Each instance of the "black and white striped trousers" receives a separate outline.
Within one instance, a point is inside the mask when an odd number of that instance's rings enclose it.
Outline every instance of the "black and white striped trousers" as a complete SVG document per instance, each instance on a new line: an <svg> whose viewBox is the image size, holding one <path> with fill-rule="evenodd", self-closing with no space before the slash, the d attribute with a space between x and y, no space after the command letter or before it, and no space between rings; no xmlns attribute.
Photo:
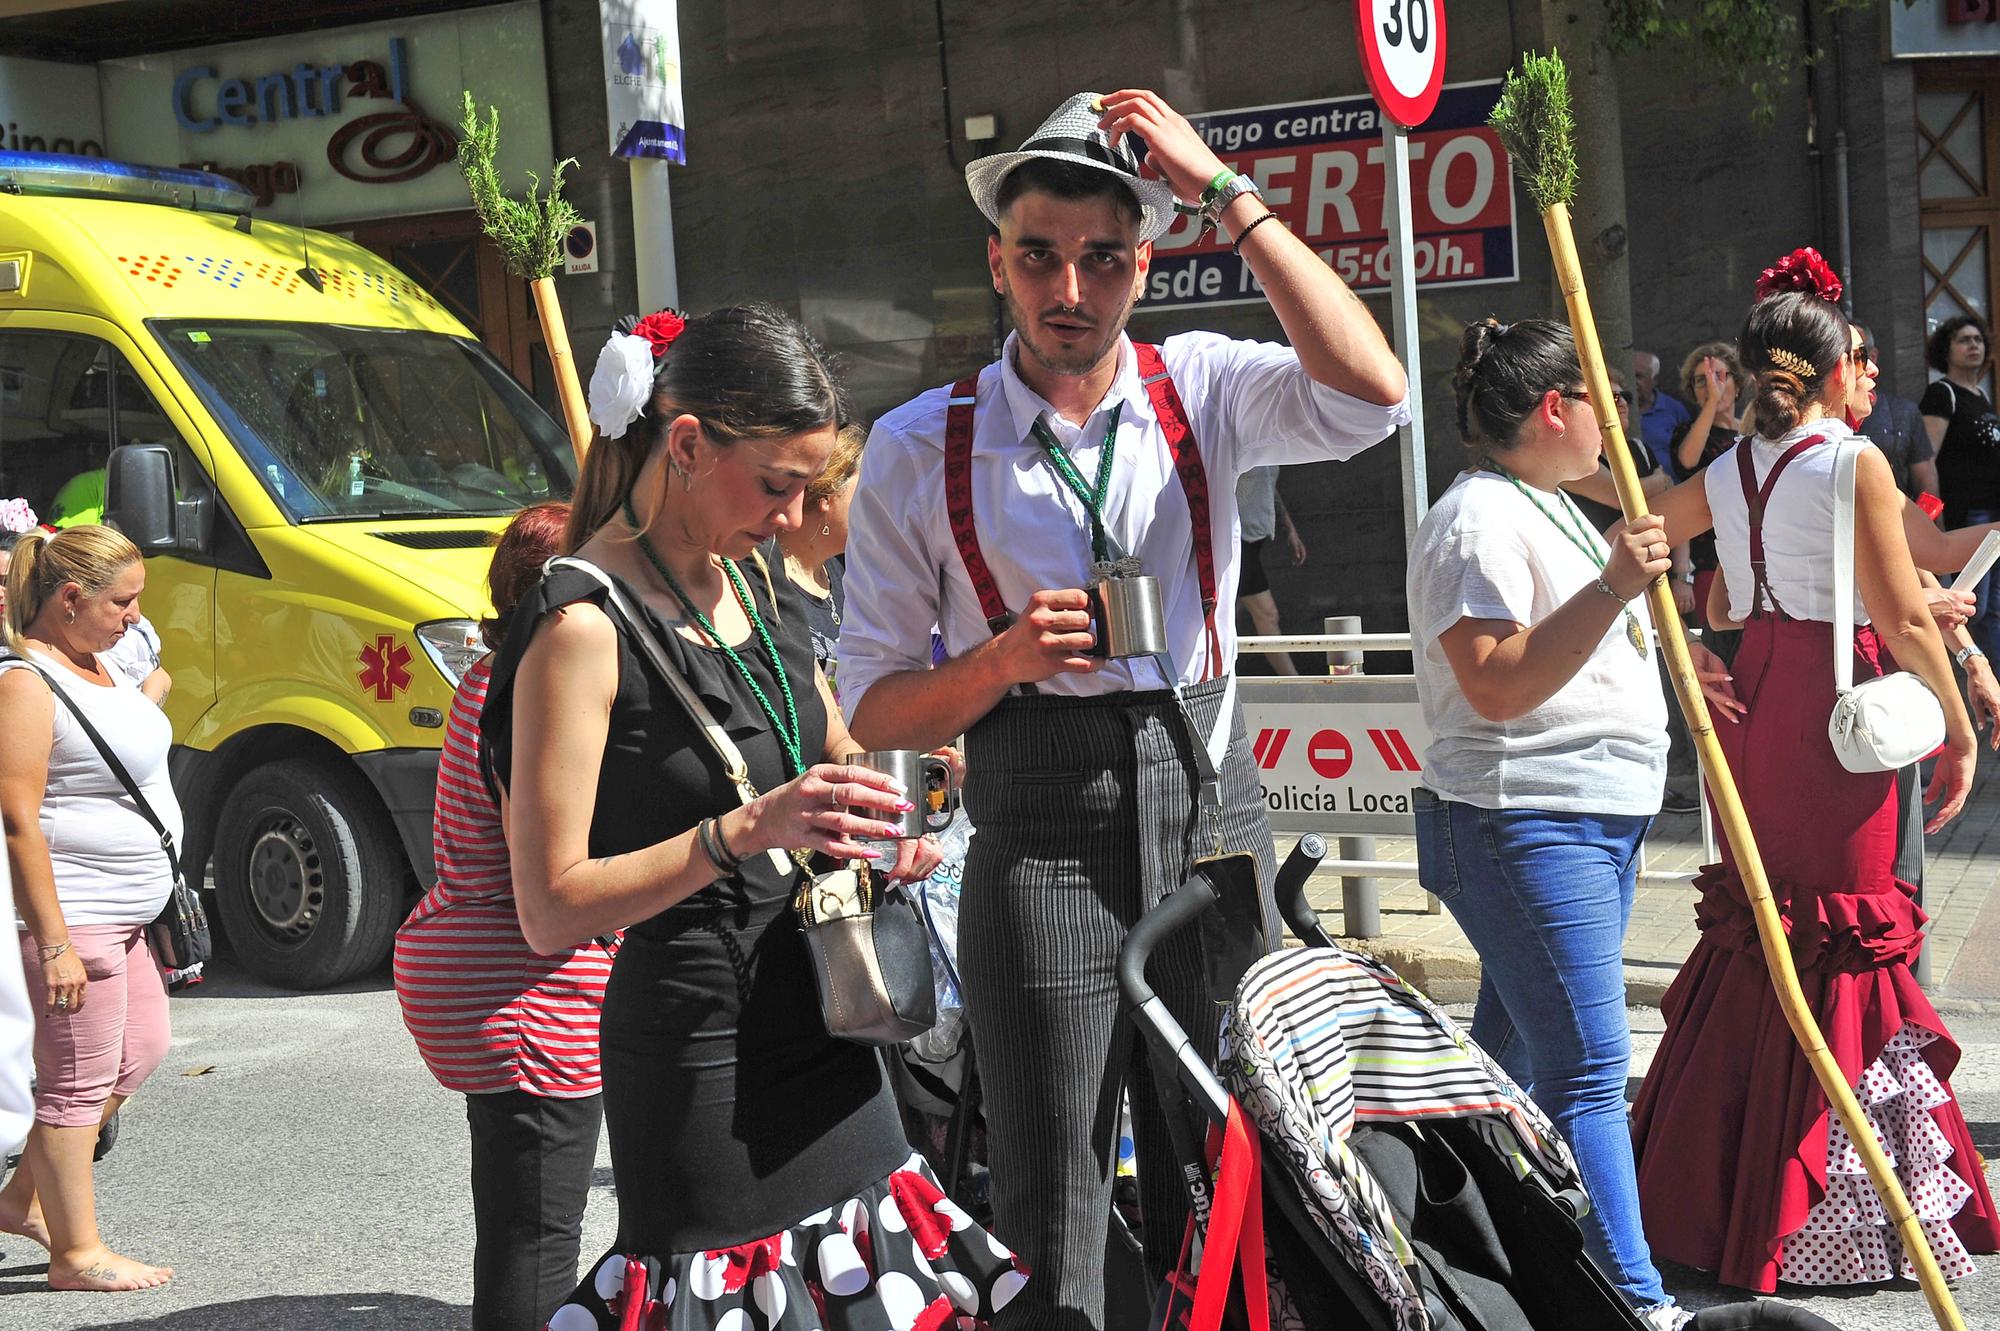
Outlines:
<svg viewBox="0 0 2000 1331"><path fill-rule="evenodd" d="M1121 1087L1130 1088L1150 1273L1158 1279L1175 1259L1189 1207L1142 1047L1119 1015L1114 968L1118 948L1141 913L1190 878L1193 856L1211 849L1195 803L1193 749L1174 697L1158 691L1079 698L1042 695L1005 700L967 734L967 806L974 825L961 912L960 963L985 1097L996 1231L1033 1272L1027 1288L999 1319L1007 1331L1079 1330L1103 1325L1105 1256ZM1222 774L1224 850L1254 855L1264 939L1278 939L1271 899L1273 852L1261 789L1238 709ZM1191 928L1159 948L1147 973L1156 990L1202 1051L1212 1059L1220 1010L1211 998L1200 937ZM1195 722L1206 731L1222 706L1222 680L1187 691Z"/></svg>

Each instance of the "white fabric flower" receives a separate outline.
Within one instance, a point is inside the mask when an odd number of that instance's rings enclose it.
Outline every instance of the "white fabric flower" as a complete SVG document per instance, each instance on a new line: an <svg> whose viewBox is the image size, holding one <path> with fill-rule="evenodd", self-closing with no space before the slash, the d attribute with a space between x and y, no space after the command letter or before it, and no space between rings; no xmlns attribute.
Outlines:
<svg viewBox="0 0 2000 1331"><path fill-rule="evenodd" d="M0 502L0 532L23 533L34 530L39 524L38 517L25 499L15 498Z"/></svg>
<svg viewBox="0 0 2000 1331"><path fill-rule="evenodd" d="M607 439L619 439L642 412L653 391L655 366L651 343L644 338L613 332L600 354L588 387L589 417Z"/></svg>

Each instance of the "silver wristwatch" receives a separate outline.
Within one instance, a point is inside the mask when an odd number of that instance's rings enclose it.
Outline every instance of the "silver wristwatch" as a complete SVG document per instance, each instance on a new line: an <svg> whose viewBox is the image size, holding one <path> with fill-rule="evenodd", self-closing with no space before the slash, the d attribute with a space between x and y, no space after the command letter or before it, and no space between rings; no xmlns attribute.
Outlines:
<svg viewBox="0 0 2000 1331"><path fill-rule="evenodd" d="M1220 215L1235 199L1246 194L1262 195L1257 184L1249 175L1239 173L1226 182L1203 203L1201 210L1203 216L1211 226L1219 226Z"/></svg>
<svg viewBox="0 0 2000 1331"><path fill-rule="evenodd" d="M1960 669L1964 669L1968 660L1974 657L1985 658L1986 654L1975 643L1961 648L1954 652L1953 658L1954 662Z"/></svg>

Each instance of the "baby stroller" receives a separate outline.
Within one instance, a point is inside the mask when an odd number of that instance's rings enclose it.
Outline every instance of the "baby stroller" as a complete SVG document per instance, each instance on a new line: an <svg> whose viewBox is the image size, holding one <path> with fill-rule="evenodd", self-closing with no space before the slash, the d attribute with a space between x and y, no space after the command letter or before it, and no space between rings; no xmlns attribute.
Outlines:
<svg viewBox="0 0 2000 1331"><path fill-rule="evenodd" d="M1199 877L1152 909L1132 932L1120 955L1120 987L1162 1082L1162 1100L1189 1106L1176 1138L1193 1196L1189 1251L1153 1311L1155 1328L1365 1328L1369 1331L1648 1331L1646 1326L1585 1254L1577 1220L1590 1205L1570 1151L1541 1111L1449 1018L1382 964L1333 943L1306 902L1303 884L1326 850L1322 838L1307 836L1277 875L1279 910L1306 947L1263 957L1244 974L1226 1017L1219 1082L1144 979L1152 948L1215 904L1214 888ZM1696 1327L1836 1329L1799 1309L1762 1302L1704 1310ZM1211 1126L1206 1153L1195 1143L1195 1124ZM1209 1168L1220 1154L1212 1193Z"/></svg>

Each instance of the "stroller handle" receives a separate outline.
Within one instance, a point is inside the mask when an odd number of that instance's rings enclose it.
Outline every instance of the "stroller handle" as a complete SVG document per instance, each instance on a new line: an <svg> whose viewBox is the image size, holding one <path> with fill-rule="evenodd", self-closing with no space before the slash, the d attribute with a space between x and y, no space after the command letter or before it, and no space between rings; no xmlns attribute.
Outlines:
<svg viewBox="0 0 2000 1331"><path fill-rule="evenodd" d="M1125 1001L1134 1008L1145 1007L1155 996L1145 977L1145 968L1154 949L1168 937L1194 921L1217 902L1216 889L1206 876L1198 872L1194 878L1146 912L1130 931L1118 954L1117 979ZM1285 922L1303 941L1313 941L1309 935L1316 932L1324 939L1316 914L1305 898L1305 883L1328 852L1324 837L1310 833L1301 838L1277 872L1273 892Z"/></svg>
<svg viewBox="0 0 2000 1331"><path fill-rule="evenodd" d="M1130 931L1119 951L1116 970L1120 990L1126 1002L1134 1008L1146 1007L1154 1000L1155 994L1145 977L1145 968L1154 949L1168 937L1198 918L1217 901L1215 889L1205 876L1197 875L1144 913Z"/></svg>
<svg viewBox="0 0 2000 1331"><path fill-rule="evenodd" d="M1277 874L1274 893L1279 911L1288 928L1300 941L1309 945L1325 946L1329 941L1317 914L1308 901L1305 890L1306 882L1328 853L1327 841L1317 833L1307 833L1301 837Z"/></svg>

